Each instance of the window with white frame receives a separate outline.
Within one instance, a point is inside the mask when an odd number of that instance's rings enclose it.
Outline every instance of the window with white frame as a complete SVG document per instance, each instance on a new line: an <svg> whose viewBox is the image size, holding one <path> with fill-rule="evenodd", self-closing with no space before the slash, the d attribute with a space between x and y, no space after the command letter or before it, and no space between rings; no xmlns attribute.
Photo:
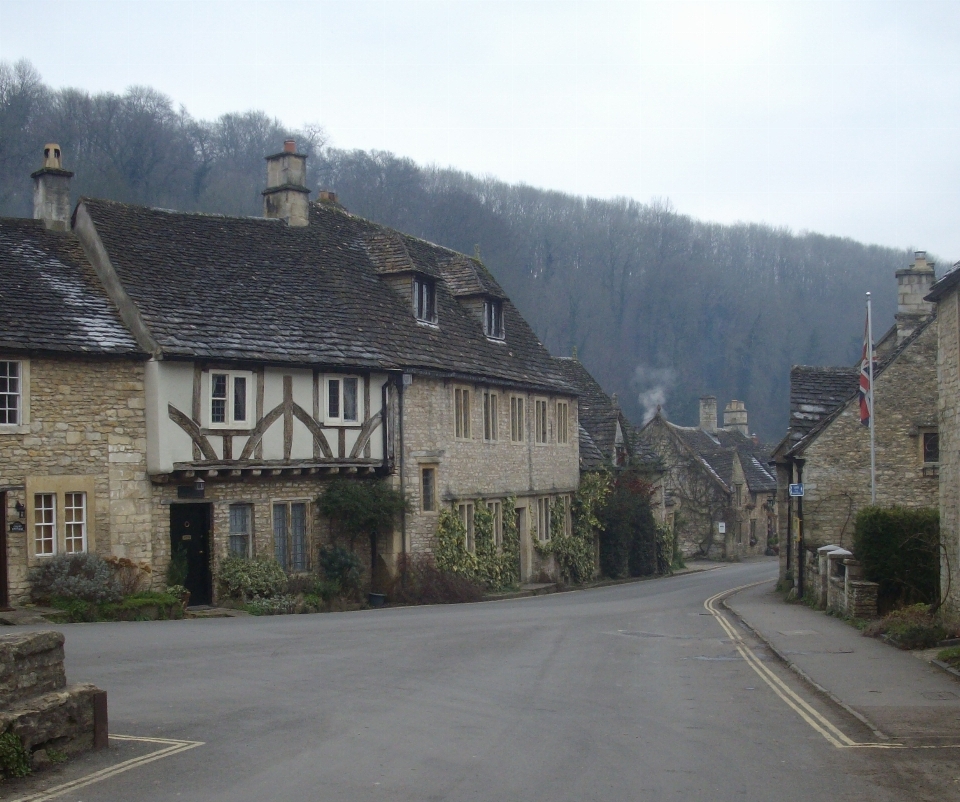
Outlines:
<svg viewBox="0 0 960 802"><path fill-rule="evenodd" d="M568 430L569 424L569 406L567 402L557 401L557 443L566 445L569 441L569 434Z"/></svg>
<svg viewBox="0 0 960 802"><path fill-rule="evenodd" d="M467 502L458 505L458 514L464 526L465 532L465 546L467 551L472 553L475 549L474 510L474 504Z"/></svg>
<svg viewBox="0 0 960 802"><path fill-rule="evenodd" d="M498 548L502 546L503 542L503 506L501 501L491 501L486 504L492 516L493 530L493 538L494 546Z"/></svg>
<svg viewBox="0 0 960 802"><path fill-rule="evenodd" d="M211 428L247 428L251 426L251 401L253 382L252 372L221 371L209 371L209 420Z"/></svg>
<svg viewBox="0 0 960 802"><path fill-rule="evenodd" d="M469 440L471 437L470 414L470 389L457 387L454 391L455 435L456 439L462 439Z"/></svg>
<svg viewBox="0 0 960 802"><path fill-rule="evenodd" d="M87 534L86 493L80 492L66 492L64 496L64 550L67 554L84 552L87 550Z"/></svg>
<svg viewBox="0 0 960 802"><path fill-rule="evenodd" d="M362 413L359 394L360 388L360 380L356 377L344 376L346 377L326 378L326 418L328 422L348 424L360 422Z"/></svg>
<svg viewBox="0 0 960 802"><path fill-rule="evenodd" d="M18 361L0 361L0 425L20 425L23 419L22 412L23 389L22 384L22 363Z"/></svg>
<svg viewBox="0 0 960 802"><path fill-rule="evenodd" d="M535 442L538 444L544 444L548 443L548 417L547 413L548 405L546 399L537 398L535 401Z"/></svg>
<svg viewBox="0 0 960 802"><path fill-rule="evenodd" d="M484 432L484 440L489 441L494 441L498 440L498 393L491 391L484 391L483 396Z"/></svg>
<svg viewBox="0 0 960 802"><path fill-rule="evenodd" d="M436 296L436 285L434 281L423 276L415 276L413 280L413 305L416 319L423 322L432 323L437 323Z"/></svg>
<svg viewBox="0 0 960 802"><path fill-rule="evenodd" d="M541 541L549 541L551 537L550 505L551 499L548 497L542 497L537 499L537 519L538 539Z"/></svg>
<svg viewBox="0 0 960 802"><path fill-rule="evenodd" d="M252 557L252 542L253 504L230 504L229 509L229 549L230 555L246 558Z"/></svg>
<svg viewBox="0 0 960 802"><path fill-rule="evenodd" d="M308 571L308 504L304 502L279 502L273 504L273 520L275 557L285 571L292 572Z"/></svg>
<svg viewBox="0 0 960 802"><path fill-rule="evenodd" d="M37 556L51 556L56 554L57 539L56 524L56 493L36 493L34 497L34 551Z"/></svg>
<svg viewBox="0 0 960 802"><path fill-rule="evenodd" d="M511 418L511 440L514 442L523 442L525 439L525 399L521 396L512 396L510 400Z"/></svg>
<svg viewBox="0 0 960 802"><path fill-rule="evenodd" d="M503 304L501 300L495 299L488 299L484 301L484 332L487 337L494 339L505 339L505 334L503 316Z"/></svg>

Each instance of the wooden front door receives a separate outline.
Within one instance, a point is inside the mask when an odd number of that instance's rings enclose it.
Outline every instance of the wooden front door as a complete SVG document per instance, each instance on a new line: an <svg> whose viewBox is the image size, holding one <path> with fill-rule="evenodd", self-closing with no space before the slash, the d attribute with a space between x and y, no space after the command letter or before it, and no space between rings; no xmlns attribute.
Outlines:
<svg viewBox="0 0 960 802"><path fill-rule="evenodd" d="M185 559L187 572L184 585L190 592L190 605L209 605L212 601L212 586L210 536L211 505L204 503L194 504L172 504L170 508L171 559Z"/></svg>
<svg viewBox="0 0 960 802"><path fill-rule="evenodd" d="M4 492L0 494L0 610L9 610L8 567L8 532L6 516L7 494Z"/></svg>

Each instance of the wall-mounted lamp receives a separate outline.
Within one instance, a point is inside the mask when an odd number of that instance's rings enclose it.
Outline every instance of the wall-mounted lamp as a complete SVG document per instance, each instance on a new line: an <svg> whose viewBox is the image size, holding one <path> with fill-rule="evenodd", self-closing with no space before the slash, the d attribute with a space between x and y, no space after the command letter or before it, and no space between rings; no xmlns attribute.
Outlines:
<svg viewBox="0 0 960 802"><path fill-rule="evenodd" d="M15 505L15 510L17 513L19 518L23 519L25 516L26 509L22 502L17 501Z"/></svg>
<svg viewBox="0 0 960 802"><path fill-rule="evenodd" d="M205 483L203 479L198 477L194 484L194 488L197 493L203 493L205 489Z"/></svg>

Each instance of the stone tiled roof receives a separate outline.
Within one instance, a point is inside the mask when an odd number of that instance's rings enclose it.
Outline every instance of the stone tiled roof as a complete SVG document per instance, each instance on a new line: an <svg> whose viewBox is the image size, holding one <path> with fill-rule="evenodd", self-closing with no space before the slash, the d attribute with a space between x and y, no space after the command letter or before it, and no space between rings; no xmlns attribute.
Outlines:
<svg viewBox="0 0 960 802"><path fill-rule="evenodd" d="M732 487L734 454L738 456L749 489L753 492L774 492L777 486L775 473L767 463L770 457L770 448L735 430L718 429L710 433L698 427L684 427L666 423L688 449L696 454L705 466L729 491Z"/></svg>
<svg viewBox="0 0 960 802"><path fill-rule="evenodd" d="M823 367L795 366L791 369L790 424L787 435L777 449L778 454L787 453L799 453L823 430L858 393L860 366L851 367ZM875 382L892 363L937 319L933 314L900 343L879 353L875 365L874 378ZM880 340L889 342L892 333L888 331Z"/></svg>
<svg viewBox="0 0 960 802"><path fill-rule="evenodd" d="M946 273L932 285L930 293L925 297L925 301L938 302L960 284L960 262L957 262L950 271Z"/></svg>
<svg viewBox="0 0 960 802"><path fill-rule="evenodd" d="M475 262L460 254L358 218L331 204L311 204L309 226L291 227L277 220L180 213L85 198L81 203L89 215L123 287L136 306L152 336L165 356L294 364L430 371L571 393L548 352L509 300L504 300L505 341L493 342L484 336L481 321L457 300L447 280L450 263ZM418 271L437 278L437 327L416 322L410 305L381 275ZM493 278L477 264L475 272L491 283Z"/></svg>
<svg viewBox="0 0 960 802"><path fill-rule="evenodd" d="M72 233L47 230L41 221L26 219L0 219L0 305L4 310L0 318L0 347L12 350L98 354L140 354L142 350L122 322L115 306L105 293L77 238Z"/></svg>
<svg viewBox="0 0 960 802"><path fill-rule="evenodd" d="M609 460L605 459L603 454L597 446L593 439L580 423L579 428L579 450L580 466L581 470L597 470L609 465Z"/></svg>
<svg viewBox="0 0 960 802"><path fill-rule="evenodd" d="M860 368L793 366L790 375L790 409L789 444L792 448L812 431L824 420L841 407L857 392Z"/></svg>

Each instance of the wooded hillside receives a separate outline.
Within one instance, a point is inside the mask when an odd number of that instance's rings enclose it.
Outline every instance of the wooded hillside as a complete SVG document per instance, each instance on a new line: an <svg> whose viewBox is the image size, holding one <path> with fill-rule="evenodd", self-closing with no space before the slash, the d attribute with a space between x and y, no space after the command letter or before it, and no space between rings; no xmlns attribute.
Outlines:
<svg viewBox="0 0 960 802"><path fill-rule="evenodd" d="M791 364L852 364L858 358L863 330L865 290L874 292L876 337L893 321L896 299L894 271L910 263L909 252L808 233L799 234L758 224L720 225L696 221L673 210L668 201L593 200L421 165L387 154L325 148L323 131L317 126L296 132L258 112L231 113L213 121L196 120L156 90L137 86L120 95L49 89L29 64L0 65L0 215L30 215L33 170L38 169L42 143L55 140L63 147L66 167L75 171L74 193L171 208L230 214L260 214L265 155L279 150L285 137L296 136L299 150L310 153L311 180L315 188L334 189L350 212L471 254L476 249L554 354L569 354L576 345L581 360L609 392L616 392L627 415L639 423L661 403L675 422L696 423L698 396L716 394L721 406L734 397L746 401L751 428L767 440L779 440L787 426L788 377Z"/></svg>

